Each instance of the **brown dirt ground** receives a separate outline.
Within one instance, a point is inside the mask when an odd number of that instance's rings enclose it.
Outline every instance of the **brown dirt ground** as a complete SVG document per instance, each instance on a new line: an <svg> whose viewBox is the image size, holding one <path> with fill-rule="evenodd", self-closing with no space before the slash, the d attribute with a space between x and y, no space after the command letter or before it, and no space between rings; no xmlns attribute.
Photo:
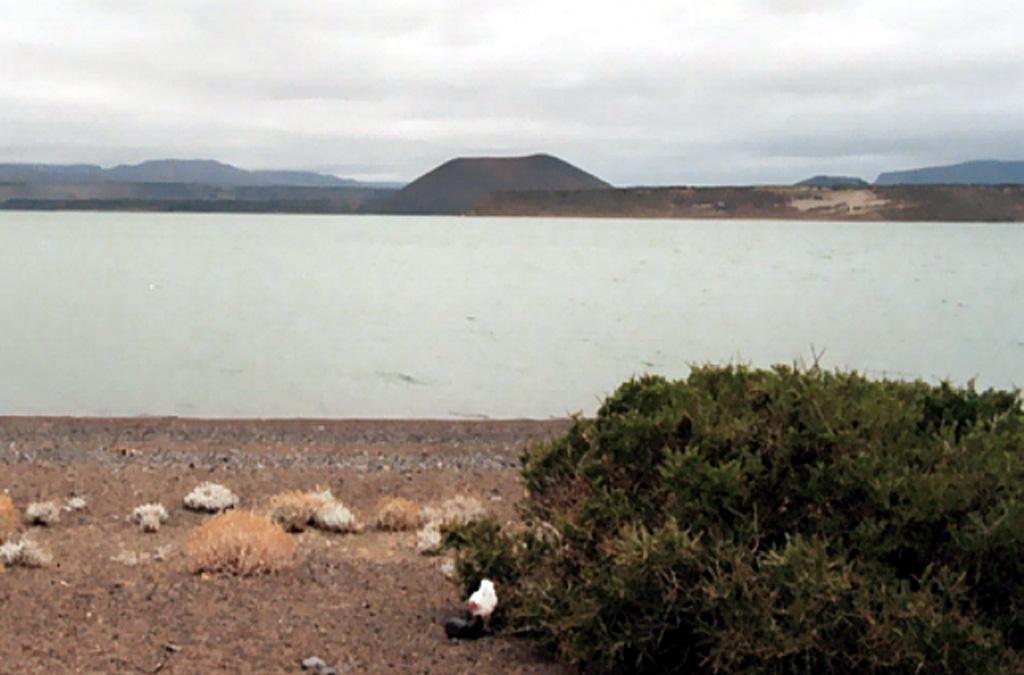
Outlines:
<svg viewBox="0 0 1024 675"><path fill-rule="evenodd" d="M309 530L298 535L297 562L277 574L246 578L190 574L181 549L204 516L182 509L182 497L206 479L229 485L242 499L242 508L262 506L270 495L287 490L327 487L367 521L381 495L401 496L423 504L438 503L455 494L476 495L500 519L514 519L514 503L523 495L516 469L520 448L564 430L568 421L234 421L159 419L0 418L0 492L7 491L20 511L31 501L80 495L88 499L85 511L64 513L56 526L31 528L29 534L54 554L53 564L45 569L10 568L0 575L0 673L299 673L301 659L316 655L340 673L561 673L527 641L491 636L476 642L448 642L443 633L442 620L460 610L459 591L441 575L438 559L416 554L414 533L327 534ZM156 534L144 534L126 519L136 505L160 501L170 510L170 521ZM171 547L165 560L151 558L160 547Z"/></svg>

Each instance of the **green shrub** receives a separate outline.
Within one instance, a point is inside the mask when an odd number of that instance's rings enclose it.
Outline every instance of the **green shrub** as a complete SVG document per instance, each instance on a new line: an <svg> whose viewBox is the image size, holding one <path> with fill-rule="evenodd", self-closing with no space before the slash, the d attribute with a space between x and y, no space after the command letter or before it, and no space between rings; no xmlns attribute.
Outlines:
<svg viewBox="0 0 1024 675"><path fill-rule="evenodd" d="M566 663L597 672L874 673L1022 672L1024 649L1024 420L1019 393L867 379L859 375L778 366L770 370L709 366L694 369L684 382L648 376L627 382L602 404L595 419L577 418L564 436L525 450L521 471L529 496L520 506L525 528L505 532L490 520L446 531L446 543L458 551L458 574L468 592L484 577L495 580L501 602L493 624L509 632L536 637Z"/></svg>

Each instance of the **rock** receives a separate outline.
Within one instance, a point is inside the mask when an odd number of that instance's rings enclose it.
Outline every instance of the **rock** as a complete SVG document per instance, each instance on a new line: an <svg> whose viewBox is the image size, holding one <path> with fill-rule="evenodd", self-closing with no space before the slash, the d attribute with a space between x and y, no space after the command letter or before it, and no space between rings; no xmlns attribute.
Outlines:
<svg viewBox="0 0 1024 675"><path fill-rule="evenodd" d="M320 672L327 667L325 662L318 657L314 656L302 660L302 670L316 670Z"/></svg>

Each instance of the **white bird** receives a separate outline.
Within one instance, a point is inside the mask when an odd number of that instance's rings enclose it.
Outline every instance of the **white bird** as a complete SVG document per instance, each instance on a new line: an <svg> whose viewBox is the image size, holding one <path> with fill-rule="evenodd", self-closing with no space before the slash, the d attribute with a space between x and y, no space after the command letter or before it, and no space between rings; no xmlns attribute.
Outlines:
<svg viewBox="0 0 1024 675"><path fill-rule="evenodd" d="M498 601L493 582L487 579L481 581L479 589L470 596L468 602L468 608L472 616L477 616L486 619L493 613Z"/></svg>
<svg viewBox="0 0 1024 675"><path fill-rule="evenodd" d="M481 581L479 589L472 594L468 600L466 614L461 617L453 617L448 619L445 624L445 630L448 638L469 639L477 639L484 635L486 630L485 623L493 612L498 602L493 582L486 579Z"/></svg>

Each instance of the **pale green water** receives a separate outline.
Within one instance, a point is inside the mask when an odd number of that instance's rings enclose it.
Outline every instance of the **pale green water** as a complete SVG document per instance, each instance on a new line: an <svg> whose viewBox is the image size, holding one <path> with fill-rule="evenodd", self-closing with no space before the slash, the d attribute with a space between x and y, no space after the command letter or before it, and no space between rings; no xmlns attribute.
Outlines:
<svg viewBox="0 0 1024 675"><path fill-rule="evenodd" d="M947 378L1006 388L1024 384L1024 225L916 225L754 222L284 216L0 212L0 414L139 415L305 417L548 417L595 410L601 398L626 377L648 371L681 378L692 362L732 360L760 365L811 358L811 348L825 351L822 364L895 377Z"/></svg>

